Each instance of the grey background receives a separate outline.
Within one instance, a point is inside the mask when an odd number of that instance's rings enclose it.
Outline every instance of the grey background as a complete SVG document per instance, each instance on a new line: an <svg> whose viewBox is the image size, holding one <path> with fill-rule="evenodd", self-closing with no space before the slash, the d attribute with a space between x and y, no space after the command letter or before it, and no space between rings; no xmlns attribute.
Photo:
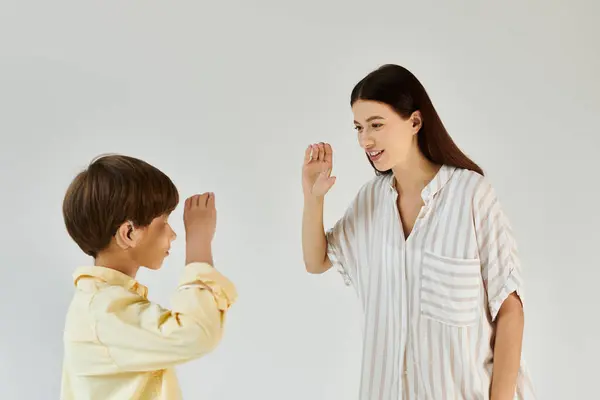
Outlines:
<svg viewBox="0 0 600 400"><path fill-rule="evenodd" d="M300 234L302 203L300 176L304 146L313 141L328 141L334 146L337 183L326 201L326 223L333 224L372 172L357 143L348 102L351 87L371 69L388 62L405 65L422 80L455 141L485 169L498 192L518 238L527 281L525 353L541 399L598 399L598 283L600 279L598 252L598 133L597 125L600 59L599 3L526 1L478 2L327 1L179 2L149 1L0 1L0 205L2 212L0 263L3 273L0 289L0 399L56 399L59 395L64 314L73 290L70 275L75 267L91 263L68 238L61 221L61 199L70 179L96 155L114 151L143 158L170 174L184 197L200 191L216 191L219 219L215 249L218 266L238 285L240 299L232 310L224 341L213 354L179 368L185 399L356 399L360 361L359 307L354 294L334 272L310 277L302 265ZM161 272L140 272L139 279L150 287L150 297L167 305L183 266L182 212L178 209L171 220L180 237Z"/></svg>

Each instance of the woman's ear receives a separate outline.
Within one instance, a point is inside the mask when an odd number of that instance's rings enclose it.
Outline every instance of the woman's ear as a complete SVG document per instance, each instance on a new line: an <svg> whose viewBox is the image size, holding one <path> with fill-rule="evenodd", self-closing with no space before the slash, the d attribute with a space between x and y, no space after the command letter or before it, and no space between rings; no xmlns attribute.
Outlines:
<svg viewBox="0 0 600 400"><path fill-rule="evenodd" d="M413 134L414 134L418 133L422 126L423 121L421 112L417 110L417 111L413 112L410 118L410 122L413 130Z"/></svg>
<svg viewBox="0 0 600 400"><path fill-rule="evenodd" d="M120 225L115 236L117 245L124 250L136 247L139 237L139 229L136 229L132 221L128 221Z"/></svg>

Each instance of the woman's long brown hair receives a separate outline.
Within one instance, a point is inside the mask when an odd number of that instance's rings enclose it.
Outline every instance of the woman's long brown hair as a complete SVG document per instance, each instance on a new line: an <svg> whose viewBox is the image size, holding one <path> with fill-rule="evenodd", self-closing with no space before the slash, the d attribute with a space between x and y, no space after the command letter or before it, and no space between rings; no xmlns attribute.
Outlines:
<svg viewBox="0 0 600 400"><path fill-rule="evenodd" d="M461 151L449 135L432 103L425 89L418 79L409 71L405 68L397 65L387 64L370 73L355 86L351 94L351 106L358 100L364 100L375 101L389 105L403 118L407 119L416 111L420 111L422 118L422 126L417 135L418 146L425 157L437 165L447 165L474 171L484 176L481 168ZM392 170L378 171L370 160L369 161L378 175L391 174Z"/></svg>

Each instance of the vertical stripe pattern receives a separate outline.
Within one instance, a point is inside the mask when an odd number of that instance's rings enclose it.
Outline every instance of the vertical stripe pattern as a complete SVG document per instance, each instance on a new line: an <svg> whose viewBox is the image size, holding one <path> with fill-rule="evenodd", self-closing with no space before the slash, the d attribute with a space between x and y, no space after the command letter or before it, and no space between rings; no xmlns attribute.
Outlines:
<svg viewBox="0 0 600 400"><path fill-rule="evenodd" d="M513 291L523 299L521 269L511 228L501 208L496 194L487 179L471 171L443 166L434 178L422 191L424 205L409 236L405 239L397 206L397 194L392 176L378 176L363 186L342 218L327 232L328 256L349 285L355 289L364 313L362 372L360 386L360 400L433 400L444 399L489 400L493 354L491 343L494 321L503 302ZM515 399L524 400L536 399L524 360L519 372Z"/></svg>

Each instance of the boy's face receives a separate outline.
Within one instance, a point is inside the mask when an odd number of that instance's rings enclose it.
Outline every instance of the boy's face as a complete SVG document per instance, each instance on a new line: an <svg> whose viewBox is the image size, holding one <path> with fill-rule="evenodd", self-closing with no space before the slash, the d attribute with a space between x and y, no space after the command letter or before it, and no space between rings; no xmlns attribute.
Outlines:
<svg viewBox="0 0 600 400"><path fill-rule="evenodd" d="M138 243L135 248L135 258L139 265L155 270L160 269L166 256L169 254L171 243L177 236L171 227L168 221L169 215L164 215L154 219L149 226L145 227Z"/></svg>

